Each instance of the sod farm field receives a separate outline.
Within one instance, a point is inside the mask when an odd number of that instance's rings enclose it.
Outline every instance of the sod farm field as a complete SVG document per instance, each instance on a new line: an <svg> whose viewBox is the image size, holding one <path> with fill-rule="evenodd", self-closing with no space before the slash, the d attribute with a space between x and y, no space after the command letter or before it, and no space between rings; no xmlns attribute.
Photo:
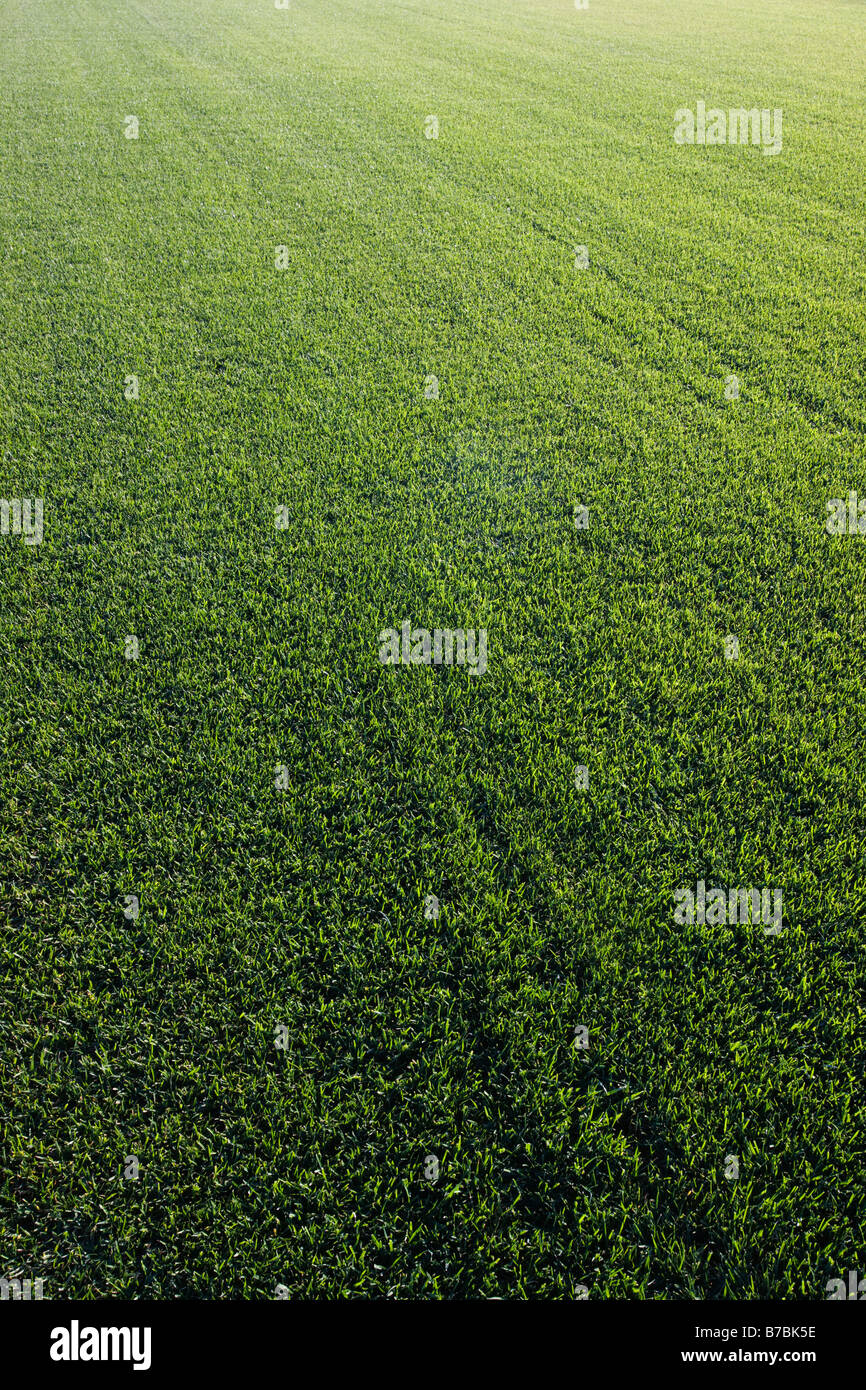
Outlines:
<svg viewBox="0 0 866 1390"><path fill-rule="evenodd" d="M833 1281L866 1269L864 1080L866 408L866 5L859 0L588 0L246 0L5 0L0 18L0 497L0 687L2 698L0 1061L0 1278L44 1280L44 1298L827 1299Z"/></svg>

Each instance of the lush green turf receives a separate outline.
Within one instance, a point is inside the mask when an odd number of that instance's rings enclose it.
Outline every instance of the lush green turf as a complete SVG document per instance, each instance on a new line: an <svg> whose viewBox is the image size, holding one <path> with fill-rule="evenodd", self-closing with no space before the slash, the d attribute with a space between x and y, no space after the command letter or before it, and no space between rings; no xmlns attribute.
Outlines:
<svg viewBox="0 0 866 1390"><path fill-rule="evenodd" d="M0 21L2 497L45 497L43 545L0 536L3 738L0 1274L44 1276L46 1297L272 1298L279 1283L295 1296L530 1297L761 1298L824 1298L826 1280L866 1266L864 1230L864 537L826 534L826 499L866 491L864 460L864 121L866 7L854 2L621 0L378 0L145 0L7 1ZM783 152L675 145L674 112L699 101L784 110ZM675 923L674 890L697 882L782 888L785 930ZM380 665L378 633L402 623L488 631L488 670Z"/></svg>

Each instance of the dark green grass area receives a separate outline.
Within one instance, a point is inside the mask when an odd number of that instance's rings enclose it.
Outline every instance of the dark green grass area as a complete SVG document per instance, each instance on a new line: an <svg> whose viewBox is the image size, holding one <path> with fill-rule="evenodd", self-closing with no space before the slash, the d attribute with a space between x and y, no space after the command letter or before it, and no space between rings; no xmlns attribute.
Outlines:
<svg viewBox="0 0 866 1390"><path fill-rule="evenodd" d="M10 0L0 23L3 200L0 204L0 496L45 498L44 543L0 536L2 960L0 991L0 1275L44 1277L46 1297L272 1298L278 1284L297 1297L573 1298L825 1298L826 1281L866 1267L864 1065L865 537L826 534L827 499L866 493L865 7L837 0L701 8L658 0L512 0L294 0L285 12L262 0L85 0L62 7ZM706 102L784 110L782 153L675 145L674 111ZM407 619L417 626L488 630L488 670L380 665L379 631ZM677 924L673 892L697 882L782 889L785 929Z"/></svg>

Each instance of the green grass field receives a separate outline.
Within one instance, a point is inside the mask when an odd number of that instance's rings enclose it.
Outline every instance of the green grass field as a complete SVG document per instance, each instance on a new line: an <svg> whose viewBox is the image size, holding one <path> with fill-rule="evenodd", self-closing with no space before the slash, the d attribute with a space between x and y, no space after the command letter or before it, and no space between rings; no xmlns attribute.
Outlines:
<svg viewBox="0 0 866 1390"><path fill-rule="evenodd" d="M8 0L0 20L0 410L3 499L44 498L43 543L0 536L2 967L0 971L0 1276L44 1277L46 1298L468 1298L825 1299L827 1281L864 1266L865 534L828 535L827 500L866 492L866 5L860 0L726 0L713 8L667 0L412 0L71 0L67 6ZM783 111L782 150L675 143L675 113L698 103ZM784 928L676 921L675 892L697 884L782 890ZM412 627L487 631L487 668L380 663L380 631Z"/></svg>

